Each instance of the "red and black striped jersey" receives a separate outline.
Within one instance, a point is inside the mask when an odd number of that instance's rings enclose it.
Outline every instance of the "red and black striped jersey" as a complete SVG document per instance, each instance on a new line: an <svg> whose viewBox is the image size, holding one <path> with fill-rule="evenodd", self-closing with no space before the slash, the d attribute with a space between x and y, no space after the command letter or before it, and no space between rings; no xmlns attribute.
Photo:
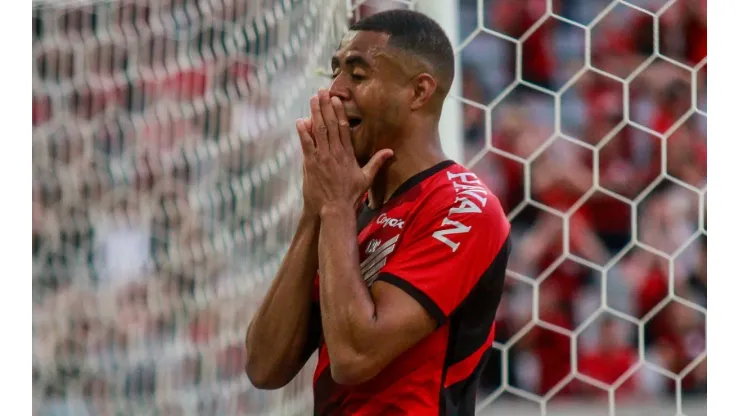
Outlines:
<svg viewBox="0 0 740 416"><path fill-rule="evenodd" d="M436 331L395 359L374 378L360 385L350 386L339 385L332 379L326 345L320 340L318 362L314 377L314 414L319 415L473 415L479 376L492 345L495 315L502 293L506 266L510 249L509 236L510 226L499 201L471 171L451 161L446 161L416 175L405 182L381 208L373 210L365 205L358 218L358 238L362 276L369 286L378 281L383 281L397 286L419 302L438 323ZM314 298L313 335L321 338L317 277ZM383 343L389 340L377 339L367 341Z"/></svg>

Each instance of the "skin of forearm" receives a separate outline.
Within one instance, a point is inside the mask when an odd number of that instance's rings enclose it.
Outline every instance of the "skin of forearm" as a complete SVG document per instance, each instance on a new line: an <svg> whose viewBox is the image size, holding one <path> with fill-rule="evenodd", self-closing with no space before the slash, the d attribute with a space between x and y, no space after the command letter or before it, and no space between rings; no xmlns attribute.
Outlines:
<svg viewBox="0 0 740 416"><path fill-rule="evenodd" d="M321 218L321 227L319 236L320 300L322 322L324 337L332 365L341 366L353 362L362 356L363 348L370 336L375 320L375 305L368 288L360 273L355 216L351 205L322 209Z"/></svg>
<svg viewBox="0 0 740 416"><path fill-rule="evenodd" d="M264 388L277 388L295 375L302 365L301 356L307 339L313 283L318 267L318 248L319 216L302 215L294 237L282 264L259 309L249 325L246 341L247 359L246 371L254 384Z"/></svg>

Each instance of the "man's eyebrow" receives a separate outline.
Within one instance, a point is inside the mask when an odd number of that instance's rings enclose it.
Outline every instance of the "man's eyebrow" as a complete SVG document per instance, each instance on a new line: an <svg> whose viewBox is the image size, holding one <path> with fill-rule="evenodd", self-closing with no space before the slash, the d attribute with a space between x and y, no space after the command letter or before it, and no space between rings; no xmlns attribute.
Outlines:
<svg viewBox="0 0 740 416"><path fill-rule="evenodd" d="M352 66L359 66L368 68L372 65L363 57L359 55L348 55L344 61L345 65ZM340 66L340 59L336 56L331 57L331 66L333 70Z"/></svg>
<svg viewBox="0 0 740 416"><path fill-rule="evenodd" d="M345 63L346 65L355 66L370 67L370 63L363 57L359 55L350 55L345 59Z"/></svg>

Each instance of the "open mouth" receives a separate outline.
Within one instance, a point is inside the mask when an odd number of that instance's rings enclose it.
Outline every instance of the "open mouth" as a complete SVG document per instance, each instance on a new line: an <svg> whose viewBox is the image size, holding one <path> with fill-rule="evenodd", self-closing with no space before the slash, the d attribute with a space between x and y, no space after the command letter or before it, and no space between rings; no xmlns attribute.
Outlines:
<svg viewBox="0 0 740 416"><path fill-rule="evenodd" d="M350 128L353 129L359 126L361 123L362 122L361 118L357 117L349 117L348 120Z"/></svg>

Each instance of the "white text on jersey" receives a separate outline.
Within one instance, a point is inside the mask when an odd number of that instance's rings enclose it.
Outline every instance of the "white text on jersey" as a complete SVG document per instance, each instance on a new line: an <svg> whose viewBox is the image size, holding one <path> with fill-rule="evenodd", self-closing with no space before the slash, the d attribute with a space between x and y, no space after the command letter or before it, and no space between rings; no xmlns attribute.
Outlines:
<svg viewBox="0 0 740 416"><path fill-rule="evenodd" d="M477 214L481 213L487 202L487 191L484 187L480 186L480 181L474 173L466 172L456 174L451 172L447 172L448 180L453 181L452 183L457 194L455 202L459 204L449 209L447 217L441 222L443 227L453 226L450 228L445 228L438 230L433 233L433 237L451 248L454 253L461 244L448 238L448 235L463 234L469 232L472 227L450 218L457 214Z"/></svg>
<svg viewBox="0 0 740 416"><path fill-rule="evenodd" d="M382 224L384 229L387 226L394 228L402 229L405 221L389 217L384 213L379 216L377 220L377 224Z"/></svg>

